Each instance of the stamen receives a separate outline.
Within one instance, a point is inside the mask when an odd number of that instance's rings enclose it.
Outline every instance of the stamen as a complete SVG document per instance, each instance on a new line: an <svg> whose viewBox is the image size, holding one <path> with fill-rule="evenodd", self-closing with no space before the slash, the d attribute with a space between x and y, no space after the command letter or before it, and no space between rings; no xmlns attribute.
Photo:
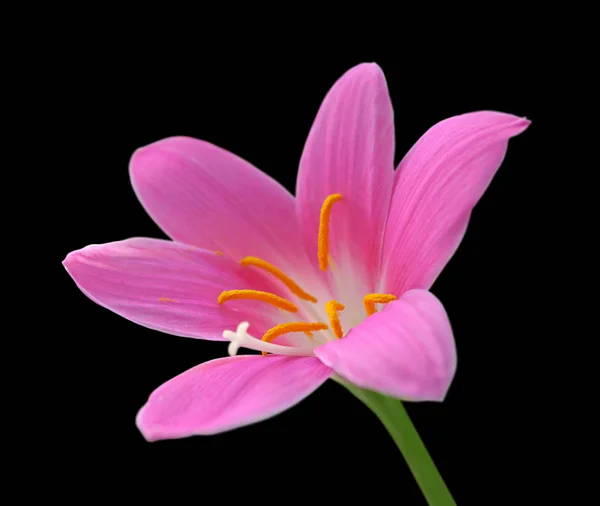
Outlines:
<svg viewBox="0 0 600 506"><path fill-rule="evenodd" d="M333 331L337 338L342 338L343 333L340 321L337 312L344 310L345 306L334 300L332 300L326 303L326 311L329 319L330 325Z"/></svg>
<svg viewBox="0 0 600 506"><path fill-rule="evenodd" d="M366 295L363 300L363 304L367 313L367 316L371 316L376 312L375 305L376 303L380 303L385 304L393 301L397 299L396 295L390 294L379 294L375 293Z"/></svg>
<svg viewBox="0 0 600 506"><path fill-rule="evenodd" d="M269 330L263 335L262 340L263 342L270 343L276 338L287 333L298 332L311 332L316 331L325 330L329 327L325 323L317 322L292 322L288 323L279 324ZM263 351L263 355L266 355L266 351Z"/></svg>
<svg viewBox="0 0 600 506"><path fill-rule="evenodd" d="M293 280L280 270L271 264L257 257L248 256L242 259L239 263L243 266L254 266L262 269L270 273L284 283L290 290L294 294L300 298L314 303L318 302L317 299L300 288Z"/></svg>
<svg viewBox="0 0 600 506"><path fill-rule="evenodd" d="M318 236L318 257L320 269L324 271L327 270L328 265L329 247L329 220L331 212L331 209L334 203L342 199L342 194L332 194L325 199L320 212L320 218Z"/></svg>
<svg viewBox="0 0 600 506"><path fill-rule="evenodd" d="M298 311L298 307L291 302L283 298L271 293L253 290L228 290L221 293L218 298L218 304L222 304L230 300L243 299L259 300L270 304L281 309L294 313Z"/></svg>

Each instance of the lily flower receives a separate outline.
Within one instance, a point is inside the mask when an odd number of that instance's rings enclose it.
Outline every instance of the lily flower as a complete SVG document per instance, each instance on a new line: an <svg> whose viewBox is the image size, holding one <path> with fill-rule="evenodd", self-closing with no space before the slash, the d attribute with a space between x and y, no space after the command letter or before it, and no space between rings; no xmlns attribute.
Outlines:
<svg viewBox="0 0 600 506"><path fill-rule="evenodd" d="M229 356L198 365L158 387L139 412L135 423L148 441L219 433L271 417L295 405L331 378L392 397L412 401L443 401L454 376L457 362L453 331L441 302L428 290L462 241L471 212L501 164L510 138L526 130L529 120L501 112L481 111L448 118L427 130L394 170L394 117L384 73L376 64L361 64L347 71L328 92L309 134L300 163L295 197L270 177L239 157L207 142L185 137L167 138L136 150L130 162L131 183L143 207L172 241L136 238L86 247L68 254L63 264L83 293L100 305L136 323L172 335L229 342ZM263 352L238 355L244 349Z"/></svg>

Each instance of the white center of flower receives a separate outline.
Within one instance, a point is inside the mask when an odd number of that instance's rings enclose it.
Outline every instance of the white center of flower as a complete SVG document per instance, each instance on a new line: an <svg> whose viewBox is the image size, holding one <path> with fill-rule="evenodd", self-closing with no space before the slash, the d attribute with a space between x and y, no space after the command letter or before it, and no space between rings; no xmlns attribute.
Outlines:
<svg viewBox="0 0 600 506"><path fill-rule="evenodd" d="M344 319L342 314L346 309L345 305L332 298L324 304L324 312L316 310L314 304L318 303L317 298L304 290L293 280L277 267L257 257L244 257L240 262L242 266L257 268L267 272L283 283L290 295L297 297L300 305L273 293L249 289L235 289L223 291L218 298L218 303L223 304L233 300L245 299L256 300L267 303L283 311L295 314L303 307L302 316L315 317L316 321L293 321L276 325L268 330L260 339L248 334L249 322L240 322L236 331L228 330L223 331L223 337L230 341L228 349L230 355L236 355L240 347L260 351L265 355L269 353L283 355L312 356L315 348L331 340L343 338L346 334L342 319L345 320L347 331L361 322L364 318L359 297L350 297L352 301ZM329 220L333 204L342 201L342 194L332 194L327 197L321 209L318 236L318 257L320 270L326 271L331 261L329 251ZM367 317L377 312L376 304L385 304L396 299L393 294L367 293L361 300ZM345 279L334 276L337 293L345 296L362 292ZM274 344L272 341L286 334L284 344Z"/></svg>

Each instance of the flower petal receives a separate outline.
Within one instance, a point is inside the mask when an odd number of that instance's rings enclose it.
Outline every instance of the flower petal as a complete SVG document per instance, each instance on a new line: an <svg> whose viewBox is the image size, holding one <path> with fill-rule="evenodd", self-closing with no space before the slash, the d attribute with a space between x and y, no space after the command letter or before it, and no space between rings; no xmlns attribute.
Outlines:
<svg viewBox="0 0 600 506"><path fill-rule="evenodd" d="M358 386L403 399L417 401L443 401L456 369L456 353L452 331L444 307L431 293L423 290L411 290L396 301L387 304L382 311L369 317L342 339L330 342L315 349L315 354L326 365L332 368L339 375Z"/></svg>
<svg viewBox="0 0 600 506"><path fill-rule="evenodd" d="M299 257L304 257L295 210L294 197L277 182L241 158L207 142L185 137L175 137L162 140L141 148L134 153L130 163L131 180L137 196L149 214L168 236L177 241L223 253L238 260L246 256L257 256L284 269L283 260L293 266Z"/></svg>
<svg viewBox="0 0 600 506"><path fill-rule="evenodd" d="M320 208L328 195L339 193L344 198L333 206L330 219L329 246L332 259L340 273L339 277L359 278L362 284L360 290L374 292L374 284L379 271L382 236L391 196L393 175L394 139L393 111L384 75L377 64L361 64L351 69L337 81L324 99L308 137L301 159L297 185L298 211L306 248L311 259L316 263Z"/></svg>
<svg viewBox="0 0 600 506"><path fill-rule="evenodd" d="M398 294L413 288L429 288L456 250L466 230L471 211L488 186L504 158L509 138L517 135L526 129L530 122L526 119L499 112L482 111L452 117L437 124L424 134L403 159L396 172L393 195L385 233L383 260L384 292Z"/></svg>
<svg viewBox="0 0 600 506"><path fill-rule="evenodd" d="M236 327L241 320L248 320L257 332L265 332L276 320L279 311L267 305L250 301L235 301L219 306L216 299L223 290L252 288L257 290L272 291L272 287L254 273L241 267L233 261L208 251L168 241L140 238L126 240L99 245L91 245L68 254L63 264L78 286L87 296L99 304L124 317L141 325L170 334L213 340L223 340L222 335L223 330Z"/></svg>
<svg viewBox="0 0 600 506"><path fill-rule="evenodd" d="M208 435L226 431L269 418L293 406L309 395L330 377L331 370L314 357L287 357L270 355L265 357L253 355L222 358L199 365L166 382L151 394L148 401L137 415L136 423L145 438L150 441L179 438L195 435Z"/></svg>

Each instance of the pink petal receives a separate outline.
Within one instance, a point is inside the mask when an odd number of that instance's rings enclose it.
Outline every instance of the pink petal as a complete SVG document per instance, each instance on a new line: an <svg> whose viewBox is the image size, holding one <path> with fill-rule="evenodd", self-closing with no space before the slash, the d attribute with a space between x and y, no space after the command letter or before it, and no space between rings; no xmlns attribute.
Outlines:
<svg viewBox="0 0 600 506"><path fill-rule="evenodd" d="M134 153L130 163L130 174L136 194L147 211L166 234L177 241L223 253L238 260L246 256L256 256L285 269L284 261L294 265L300 257L304 258L295 211L294 197L277 182L237 156L207 142L185 137L174 137L162 140L141 148Z"/></svg>
<svg viewBox="0 0 600 506"><path fill-rule="evenodd" d="M309 395L330 377L331 370L314 357L287 357L270 355L265 357L253 355L222 358L199 365L166 382L151 394L148 401L138 414L136 423L145 438L150 441L179 438L195 435L208 435L226 431L272 417L296 404Z"/></svg>
<svg viewBox="0 0 600 506"><path fill-rule="evenodd" d="M387 304L382 311L369 317L361 324L351 330L347 336L339 340L330 342L316 349L315 354L324 364L329 366L339 375L358 386L398 398L416 401L443 401L456 369L456 354L452 331L445 310L439 301L429 292L422 290L411 290L394 302Z"/></svg>
<svg viewBox="0 0 600 506"><path fill-rule="evenodd" d="M394 190L385 234L383 264L386 268L383 274L385 286L383 291L398 295L412 288L429 288L456 250L465 232L472 209L485 191L502 162L507 149L508 140L525 130L531 122L526 119L498 112L482 111L449 118L437 124L424 134L403 159L396 172Z"/></svg>
<svg viewBox="0 0 600 506"><path fill-rule="evenodd" d="M320 208L328 195L340 193L344 199L334 204L331 215L329 240L331 256L342 277L361 278L362 290L373 291L379 268L383 231L391 195L393 173L394 137L393 112L384 75L377 64L361 64L351 69L337 81L327 95L318 113L307 140L301 160L297 184L298 210L306 248L312 260L317 263L317 243Z"/></svg>
<svg viewBox="0 0 600 506"><path fill-rule="evenodd" d="M259 335L270 327L278 316L278 310L264 303L249 301L231 301L219 307L216 299L223 290L252 288L259 290L272 291L272 286L264 284L258 276L230 260L208 251L167 241L152 239L135 238L99 245L91 245L68 254L63 264L78 286L86 295L97 303L138 324L170 334L213 340L222 340L222 332L226 329L235 329L240 321L249 321L253 330Z"/></svg>

